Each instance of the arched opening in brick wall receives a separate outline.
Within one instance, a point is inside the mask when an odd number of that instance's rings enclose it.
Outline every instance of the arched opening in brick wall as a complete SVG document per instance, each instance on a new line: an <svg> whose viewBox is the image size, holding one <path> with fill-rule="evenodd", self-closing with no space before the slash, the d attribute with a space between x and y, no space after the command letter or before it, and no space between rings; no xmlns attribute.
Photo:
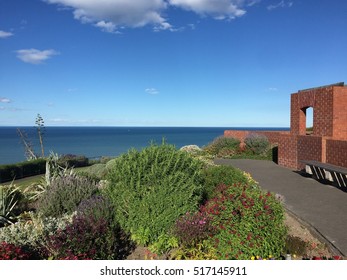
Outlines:
<svg viewBox="0 0 347 280"><path fill-rule="evenodd" d="M307 107L306 110L306 114L305 112L306 118L306 134L312 134L313 132L313 114L314 108L312 107Z"/></svg>

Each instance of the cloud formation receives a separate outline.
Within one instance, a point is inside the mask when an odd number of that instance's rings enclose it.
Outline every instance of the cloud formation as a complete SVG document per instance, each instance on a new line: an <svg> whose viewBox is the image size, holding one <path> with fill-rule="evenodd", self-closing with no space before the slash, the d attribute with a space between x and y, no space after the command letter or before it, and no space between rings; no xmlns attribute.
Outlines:
<svg viewBox="0 0 347 280"><path fill-rule="evenodd" d="M110 32L114 32L117 28L124 27L142 27L149 24L153 25L160 29L170 29L171 25L161 16L161 12L167 8L167 3L162 0L143 0L139 1L119 0L105 0L101 1L97 0L44 0L51 4L59 4L73 9L74 18L84 23L91 23L105 31Z"/></svg>
<svg viewBox="0 0 347 280"><path fill-rule="evenodd" d="M176 6L180 7L186 10L192 11L198 14L206 16L211 16L217 19L233 19L242 16L247 12L245 10L240 8L242 3L246 1L232 0L169 0L170 4Z"/></svg>
<svg viewBox="0 0 347 280"><path fill-rule="evenodd" d="M0 103L10 103L11 101L11 100L5 97L0 97Z"/></svg>
<svg viewBox="0 0 347 280"><path fill-rule="evenodd" d="M58 52L52 49L46 50L28 49L24 49L16 51L17 55L18 58L24 62L34 64L40 64L52 57L52 56L60 54Z"/></svg>
<svg viewBox="0 0 347 280"><path fill-rule="evenodd" d="M0 38L5 38L15 35L13 33L0 30Z"/></svg>
<svg viewBox="0 0 347 280"><path fill-rule="evenodd" d="M267 6L267 8L269 11L279 8L289 8L293 6L293 2L286 2L283 0L282 1L278 2L280 3L274 4Z"/></svg>
<svg viewBox="0 0 347 280"><path fill-rule="evenodd" d="M116 33L118 29L126 27L134 28L141 27L148 25L152 25L155 31L164 30L177 31L178 29L173 27L166 19L163 14L171 7L179 8L196 13L202 16L210 16L216 19L233 19L241 16L246 13L245 7L252 6L262 0L101 0L41 0L51 4L55 4L65 8L69 8L73 10L74 18L84 23L92 24L105 32Z"/></svg>
<svg viewBox="0 0 347 280"><path fill-rule="evenodd" d="M149 94L154 95L159 94L159 91L155 88L149 88L145 89L145 92Z"/></svg>

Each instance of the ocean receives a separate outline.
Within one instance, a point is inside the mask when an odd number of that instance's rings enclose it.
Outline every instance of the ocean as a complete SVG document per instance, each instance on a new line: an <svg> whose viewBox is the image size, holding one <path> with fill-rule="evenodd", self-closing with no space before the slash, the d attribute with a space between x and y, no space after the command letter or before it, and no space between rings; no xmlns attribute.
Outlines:
<svg viewBox="0 0 347 280"><path fill-rule="evenodd" d="M164 138L167 143L172 144L179 148L183 146L193 144L201 147L206 145L218 136L222 136L225 130L229 129L246 130L285 130L289 128L252 128L246 127L242 128L214 127L45 127L44 136L44 140L45 156L52 152L60 155L65 154L83 155L89 158L98 158L102 156L117 156L128 151L130 148L141 149L147 146L152 142L160 144ZM10 164L26 160L24 147L17 132L17 127L0 127L0 164ZM26 133L33 146L36 153L40 154L40 148L36 128L34 127L18 127Z"/></svg>

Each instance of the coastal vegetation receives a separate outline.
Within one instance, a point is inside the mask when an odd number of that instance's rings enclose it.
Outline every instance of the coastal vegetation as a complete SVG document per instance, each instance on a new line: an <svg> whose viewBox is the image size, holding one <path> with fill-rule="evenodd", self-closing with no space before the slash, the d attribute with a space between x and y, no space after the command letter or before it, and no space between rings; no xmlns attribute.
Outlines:
<svg viewBox="0 0 347 280"><path fill-rule="evenodd" d="M306 244L288 234L288 229L285 223L285 210L278 195L262 190L249 174L229 166L215 166L212 159L219 154L221 150L234 149L240 155L247 150L246 154L265 155L269 148L266 139L254 135L245 140L245 148L240 147L240 141L233 139L219 138L202 149L196 146L188 146L179 150L163 141L162 145L152 144L140 151L133 149L116 158L102 158L89 167L74 168L76 158L70 156L60 156L52 154L47 158L46 176L28 186L17 186L13 183L0 187L0 259L63 259L67 260L82 259L131 259L135 251L142 251L140 259L208 260L241 259L283 259L287 253L305 253Z"/></svg>
<svg viewBox="0 0 347 280"><path fill-rule="evenodd" d="M148 248L151 253L166 259L248 259L255 255L281 257L285 246L286 232L283 207L273 194L263 192L252 178L238 169L222 166L214 166L202 160L199 154L176 149L173 145L163 143L160 145L152 144L140 151L131 150L117 158L104 163L98 163L95 174L89 174L88 168L79 173L67 166L61 167L61 158L51 157L57 172L50 170L53 175L48 178L49 182L41 182L25 188L18 188L11 184L12 191L3 192L4 201L11 201L1 205L2 219L8 221L0 227L1 258L70 259L124 259L136 247L142 246ZM15 251L21 254L15 257Z"/></svg>

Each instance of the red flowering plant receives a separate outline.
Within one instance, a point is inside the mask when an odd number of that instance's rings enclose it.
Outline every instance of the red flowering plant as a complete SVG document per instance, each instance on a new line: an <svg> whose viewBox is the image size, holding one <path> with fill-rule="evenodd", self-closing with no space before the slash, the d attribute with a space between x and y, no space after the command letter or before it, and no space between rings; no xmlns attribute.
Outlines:
<svg viewBox="0 0 347 280"><path fill-rule="evenodd" d="M219 185L216 190L214 198L209 200L200 210L210 218L216 234L210 235L210 239L217 250L219 259L251 259L252 256L272 256L279 259L284 247L286 234L286 228L284 222L284 208L272 193L262 191L258 186L250 186L246 184L234 184L231 186L223 185Z"/></svg>
<svg viewBox="0 0 347 280"><path fill-rule="evenodd" d="M23 248L22 247L11 244L5 242L1 242L0 245L0 260L27 260L31 259L31 254L28 252Z"/></svg>
<svg viewBox="0 0 347 280"><path fill-rule="evenodd" d="M173 231L174 235L178 238L181 244L185 246L194 246L198 243L205 239L207 239L212 232L211 219L210 215L209 217L206 212L198 212L192 213L188 212L179 218L176 222Z"/></svg>

